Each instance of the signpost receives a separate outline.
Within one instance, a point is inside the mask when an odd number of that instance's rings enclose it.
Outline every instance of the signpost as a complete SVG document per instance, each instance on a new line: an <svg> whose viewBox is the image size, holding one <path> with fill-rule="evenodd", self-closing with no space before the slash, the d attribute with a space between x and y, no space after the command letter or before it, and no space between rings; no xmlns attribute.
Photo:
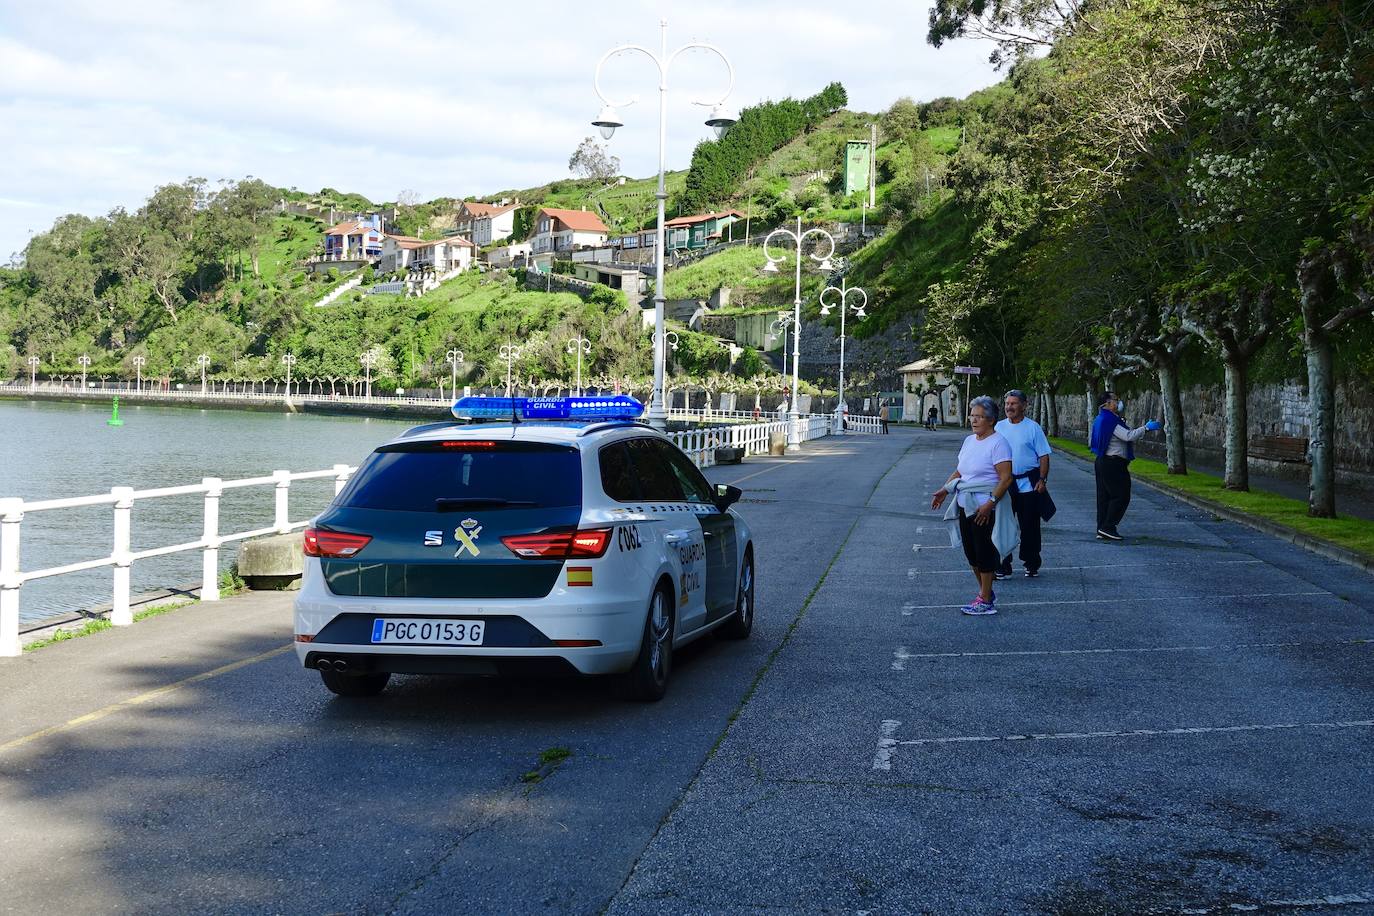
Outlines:
<svg viewBox="0 0 1374 916"><path fill-rule="evenodd" d="M955 374L965 374L966 380L965 412L966 414L970 398L970 385L972 376L981 374L981 368L974 366L957 366L953 369ZM967 422L967 416L964 421Z"/></svg>

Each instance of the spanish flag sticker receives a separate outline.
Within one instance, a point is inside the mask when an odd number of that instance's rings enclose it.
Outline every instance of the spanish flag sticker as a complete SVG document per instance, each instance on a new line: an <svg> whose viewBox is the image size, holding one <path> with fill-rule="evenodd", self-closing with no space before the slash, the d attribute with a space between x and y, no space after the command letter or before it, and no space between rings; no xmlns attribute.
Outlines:
<svg viewBox="0 0 1374 916"><path fill-rule="evenodd" d="M570 566L566 568L567 570L567 585L570 587L589 587L593 585L592 567L580 567Z"/></svg>

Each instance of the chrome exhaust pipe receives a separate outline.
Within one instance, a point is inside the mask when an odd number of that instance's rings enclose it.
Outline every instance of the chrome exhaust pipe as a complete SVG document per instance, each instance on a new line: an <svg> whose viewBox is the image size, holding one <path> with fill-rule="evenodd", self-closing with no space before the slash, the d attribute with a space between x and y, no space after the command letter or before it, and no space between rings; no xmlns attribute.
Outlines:
<svg viewBox="0 0 1374 916"><path fill-rule="evenodd" d="M320 670L331 670L333 666L332 660L326 657L321 657L316 660L316 667Z"/></svg>
<svg viewBox="0 0 1374 916"><path fill-rule="evenodd" d="M333 663L334 670L342 672L348 669L348 662L344 659L336 659Z"/></svg>

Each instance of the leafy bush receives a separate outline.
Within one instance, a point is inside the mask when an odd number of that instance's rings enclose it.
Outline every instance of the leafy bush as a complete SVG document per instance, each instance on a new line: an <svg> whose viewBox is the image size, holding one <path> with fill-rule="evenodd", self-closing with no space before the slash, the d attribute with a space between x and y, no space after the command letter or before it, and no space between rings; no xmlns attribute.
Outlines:
<svg viewBox="0 0 1374 916"><path fill-rule="evenodd" d="M736 375L747 378L751 378L763 372L763 362L757 351L751 347L745 347L742 353L736 360L732 370Z"/></svg>

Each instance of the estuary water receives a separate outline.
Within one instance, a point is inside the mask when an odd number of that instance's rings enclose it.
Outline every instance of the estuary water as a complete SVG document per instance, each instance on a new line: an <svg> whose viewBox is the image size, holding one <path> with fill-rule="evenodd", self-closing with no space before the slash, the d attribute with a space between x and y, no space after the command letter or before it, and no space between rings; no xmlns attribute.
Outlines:
<svg viewBox="0 0 1374 916"><path fill-rule="evenodd" d="M340 463L356 466L375 446L418 421L133 405L120 405L121 427L109 427L110 407L93 404L4 400L0 400L0 497L18 496L26 500L62 498L107 493L115 485L142 489L199 483L203 477L234 479L269 475L273 470L315 471ZM30 512L22 522L21 569L31 571L110 555L113 508L105 506ZM21 589L21 620L25 622L109 604L113 569L107 568L31 581ZM136 501L132 516L132 544L135 551L198 540L204 527L202 495ZM200 582L201 552L190 552L138 561L132 567L133 594ZM220 502L220 533L271 526L273 519L272 485L226 491ZM333 494L333 479L293 482L290 491L290 519L305 520L326 506ZM229 568L238 545L226 545L220 552L221 568Z"/></svg>

